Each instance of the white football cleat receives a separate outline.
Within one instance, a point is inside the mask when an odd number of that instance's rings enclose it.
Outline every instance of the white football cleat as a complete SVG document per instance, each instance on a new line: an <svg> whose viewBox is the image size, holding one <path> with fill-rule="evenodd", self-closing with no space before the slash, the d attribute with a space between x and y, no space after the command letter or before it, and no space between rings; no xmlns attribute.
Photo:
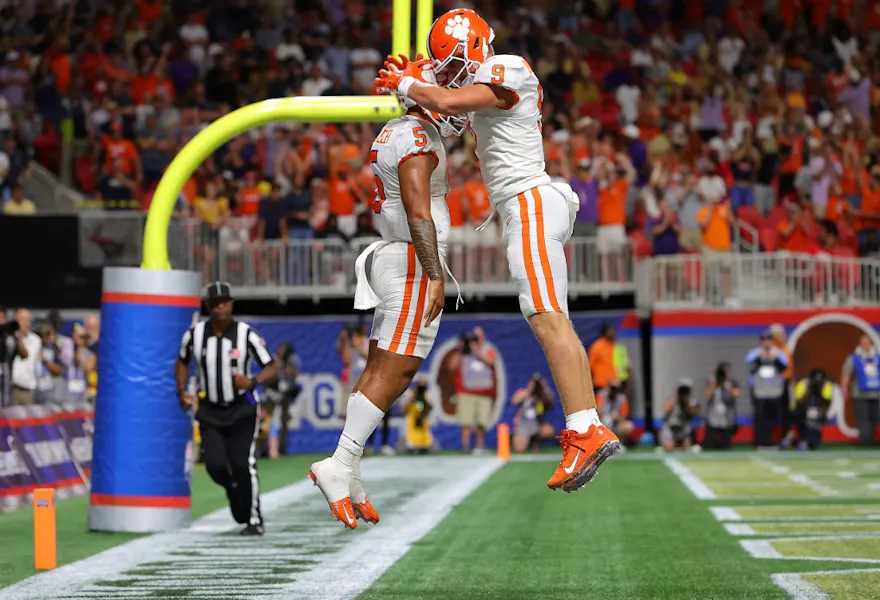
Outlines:
<svg viewBox="0 0 880 600"><path fill-rule="evenodd" d="M357 519L350 495L350 484L353 474L353 470L331 457L311 464L309 476L325 497L335 518L341 521L348 527L354 530L357 526Z"/></svg>

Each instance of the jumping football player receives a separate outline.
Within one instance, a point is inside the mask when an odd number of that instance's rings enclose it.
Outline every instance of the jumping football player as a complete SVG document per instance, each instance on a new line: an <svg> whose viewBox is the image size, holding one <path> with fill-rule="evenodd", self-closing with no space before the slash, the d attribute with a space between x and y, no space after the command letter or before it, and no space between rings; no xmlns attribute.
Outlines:
<svg viewBox="0 0 880 600"><path fill-rule="evenodd" d="M414 73L416 68L405 57L388 59L376 80L376 86L444 115L469 115L470 127L476 136L476 152L493 209L498 213L503 224L503 235L511 276L517 284L521 311L543 348L566 413L566 426L560 437L563 456L547 486L570 492L578 489L594 478L601 464L620 449L619 439L599 420L586 352L568 318L567 295L567 266L563 247L570 237L579 202L568 184L552 183L545 169L541 124L543 92L536 74L521 56L493 54L494 31L473 9L454 9L443 14L432 26L426 43L439 85L421 81Z"/></svg>
<svg viewBox="0 0 880 600"><path fill-rule="evenodd" d="M448 190L445 150L440 136L461 135L466 126L466 118L450 118L426 111L411 101L400 98L407 115L388 121L373 143L370 156L376 189L372 206L375 226L383 238L363 251L356 261L357 286L355 296L355 309L375 309L366 368L349 397L344 428L336 450L331 457L312 464L309 475L325 496L335 517L353 530L359 518L375 524L380 518L364 491L359 465L365 444L395 400L405 392L434 344L445 299L444 263L451 218L445 198ZM433 80L431 60L418 60L409 64L411 74L420 81Z"/></svg>

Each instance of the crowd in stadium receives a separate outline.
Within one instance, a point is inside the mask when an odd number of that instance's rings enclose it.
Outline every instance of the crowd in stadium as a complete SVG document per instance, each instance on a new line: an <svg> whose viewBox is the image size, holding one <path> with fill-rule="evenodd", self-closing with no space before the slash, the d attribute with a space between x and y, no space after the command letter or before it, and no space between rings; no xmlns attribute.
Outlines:
<svg viewBox="0 0 880 600"><path fill-rule="evenodd" d="M875 59L880 29L880 2L843 0L741 0L624 2L591 1L562 6L504 8L478 3L497 30L496 49L526 55L544 84L544 130L548 172L570 181L583 202L575 235L599 235L601 249L611 251L630 239L640 255L734 250L738 234L768 250L868 254L880 250L880 172L874 110L880 101L880 63ZM6 3L0 14L1 55L0 133L6 138L0 158L6 214L31 213L35 207L16 185L27 176L28 155L54 171L62 171L60 144L71 143L74 185L109 208L146 209L162 172L182 146L209 122L238 107L267 98L306 95L370 94L375 73L390 48L390 2L343 1L322 3L249 0L219 4L195 1L170 5L160 0ZM368 204L374 191L367 150L375 132L374 125L273 124L232 140L204 164L184 189L176 215L196 217L218 229L229 216L261 216L267 225L252 232L264 238L308 237L328 229L346 238L371 231ZM450 205L454 227L471 228L491 212L475 161L472 136L450 141Z"/></svg>

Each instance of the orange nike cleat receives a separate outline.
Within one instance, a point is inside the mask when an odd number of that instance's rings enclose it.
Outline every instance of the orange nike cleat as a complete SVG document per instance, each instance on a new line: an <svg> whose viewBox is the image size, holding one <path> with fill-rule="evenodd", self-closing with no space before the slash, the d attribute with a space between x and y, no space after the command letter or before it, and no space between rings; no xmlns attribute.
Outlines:
<svg viewBox="0 0 880 600"><path fill-rule="evenodd" d="M368 497L364 496L363 501L354 504L354 510L356 517L370 523L377 524L380 518L377 512L371 503Z"/></svg>
<svg viewBox="0 0 880 600"><path fill-rule="evenodd" d="M349 483L347 473L336 471L342 471L331 457L322 461L314 463L309 470L309 476L315 485L321 490L329 504L331 512L335 518L351 529L357 529L357 517L348 491Z"/></svg>
<svg viewBox="0 0 880 600"><path fill-rule="evenodd" d="M618 437L609 429L603 425L592 425L586 433L580 434L572 430L563 430L559 439L563 450L563 456L554 474L548 482L548 487L554 490L560 488L569 493L579 489L591 481L596 475L601 464L620 450L620 443Z"/></svg>

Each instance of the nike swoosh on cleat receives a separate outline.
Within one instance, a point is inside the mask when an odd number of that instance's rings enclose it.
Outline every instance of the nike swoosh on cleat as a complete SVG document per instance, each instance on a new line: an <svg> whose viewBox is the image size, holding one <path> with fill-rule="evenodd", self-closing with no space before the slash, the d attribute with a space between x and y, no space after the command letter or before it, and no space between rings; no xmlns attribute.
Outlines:
<svg viewBox="0 0 880 600"><path fill-rule="evenodd" d="M571 474L573 471L578 460L580 454L580 450L578 450L572 462L568 467L564 467L564 470L566 474Z"/></svg>
<svg viewBox="0 0 880 600"><path fill-rule="evenodd" d="M351 517L348 513L347 511L347 507L344 505L342 505L342 509L347 523L349 525L351 525L356 522L356 519Z"/></svg>

